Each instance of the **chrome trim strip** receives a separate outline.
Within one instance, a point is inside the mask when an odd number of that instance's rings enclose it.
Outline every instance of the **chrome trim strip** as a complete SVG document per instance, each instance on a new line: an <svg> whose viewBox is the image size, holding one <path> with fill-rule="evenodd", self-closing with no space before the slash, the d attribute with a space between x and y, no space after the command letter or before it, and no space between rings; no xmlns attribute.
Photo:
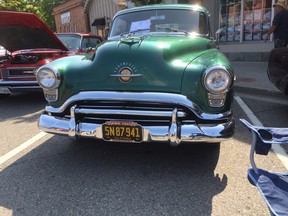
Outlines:
<svg viewBox="0 0 288 216"><path fill-rule="evenodd" d="M41 90L43 89L39 86L31 86L27 85L29 86L23 85L25 86L9 86L9 89L13 91L14 90L23 90L21 89L26 90ZM2 87L1 85L0 87Z"/></svg>
<svg viewBox="0 0 288 216"><path fill-rule="evenodd" d="M165 117L172 117L173 113L168 111L145 111L131 110L105 109L93 109L77 108L76 110L75 108L75 113L80 114L108 114L113 113L113 115L121 115L140 116L146 116ZM177 117L185 117L186 115L186 113L182 112L178 112L177 115Z"/></svg>
<svg viewBox="0 0 288 216"><path fill-rule="evenodd" d="M103 91L88 91L86 92L81 92L67 99L63 104L63 105L58 108L53 107L48 105L45 107L45 111L49 113L61 113L65 111L70 105L79 101L101 101L99 100L106 101L121 101L119 102L125 101L152 102L156 104L172 104L184 106L191 110L198 118L208 120L223 120L223 118L232 118L232 112L231 110L224 113L213 114L207 113L202 112L199 107L185 96L180 94L168 93L141 92L136 93L130 92Z"/></svg>
<svg viewBox="0 0 288 216"><path fill-rule="evenodd" d="M36 68L34 67L8 67L5 69L10 70L33 70Z"/></svg>
<svg viewBox="0 0 288 216"><path fill-rule="evenodd" d="M24 81L26 80L18 81L7 81L2 79L2 81L0 78L0 86L6 85L4 86L11 85L17 85L21 84L30 85L36 85L40 87L37 81Z"/></svg>
<svg viewBox="0 0 288 216"><path fill-rule="evenodd" d="M142 74L132 74L128 75L116 74L112 74L109 76L114 77L140 77L144 75Z"/></svg>

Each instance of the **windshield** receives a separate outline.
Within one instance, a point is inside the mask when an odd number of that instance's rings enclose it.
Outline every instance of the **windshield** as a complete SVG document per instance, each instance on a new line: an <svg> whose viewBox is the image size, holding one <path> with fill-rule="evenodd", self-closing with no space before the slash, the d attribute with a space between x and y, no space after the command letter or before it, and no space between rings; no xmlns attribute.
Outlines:
<svg viewBox="0 0 288 216"><path fill-rule="evenodd" d="M67 48L72 51L75 51L80 49L80 45L81 37L80 35L74 35L56 34L56 35Z"/></svg>
<svg viewBox="0 0 288 216"><path fill-rule="evenodd" d="M124 33L132 33L139 34L153 32L180 32L195 33L203 35L207 35L209 33L209 29L206 14L202 12L197 11L185 10L179 10L173 9L169 10L153 10L141 11L134 13L130 13L126 14L116 17L113 23L110 35L108 36L111 37L118 36Z"/></svg>
<svg viewBox="0 0 288 216"><path fill-rule="evenodd" d="M95 49L97 45L97 44L101 43L101 40L99 38L93 37L83 37L83 39L81 45L81 50L88 50Z"/></svg>

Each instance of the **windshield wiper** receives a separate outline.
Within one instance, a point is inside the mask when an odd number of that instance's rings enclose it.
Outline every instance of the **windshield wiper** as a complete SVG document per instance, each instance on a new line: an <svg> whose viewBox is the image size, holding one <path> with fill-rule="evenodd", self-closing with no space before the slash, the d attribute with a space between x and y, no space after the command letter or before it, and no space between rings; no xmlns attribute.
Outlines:
<svg viewBox="0 0 288 216"><path fill-rule="evenodd" d="M130 31L130 33L137 33L142 31L146 31L149 30L150 33L150 28L146 28L148 29L138 29L133 31ZM145 33L146 33L147 32L145 32Z"/></svg>
<svg viewBox="0 0 288 216"><path fill-rule="evenodd" d="M150 33L150 28L146 28L148 29L138 29L133 31L125 32L124 32L120 34L120 37L128 35L126 36L134 36L135 34L136 33L149 30ZM146 33L148 32L143 32Z"/></svg>

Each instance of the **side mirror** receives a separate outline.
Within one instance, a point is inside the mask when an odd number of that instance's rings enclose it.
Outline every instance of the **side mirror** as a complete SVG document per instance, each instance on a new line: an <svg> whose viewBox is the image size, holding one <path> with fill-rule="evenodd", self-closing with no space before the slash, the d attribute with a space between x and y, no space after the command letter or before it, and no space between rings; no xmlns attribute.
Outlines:
<svg viewBox="0 0 288 216"><path fill-rule="evenodd" d="M104 30L104 34L103 32L104 36L104 39L107 40L108 39L109 31L110 30L109 27L105 27Z"/></svg>

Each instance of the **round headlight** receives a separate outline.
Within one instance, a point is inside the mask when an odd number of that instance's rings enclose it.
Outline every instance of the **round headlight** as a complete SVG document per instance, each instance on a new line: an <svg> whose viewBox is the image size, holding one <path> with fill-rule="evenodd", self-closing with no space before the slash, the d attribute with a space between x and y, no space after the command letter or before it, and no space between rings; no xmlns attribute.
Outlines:
<svg viewBox="0 0 288 216"><path fill-rule="evenodd" d="M36 77L39 84L39 85L45 89L51 90L56 88L58 87L60 82L59 78L59 74L57 70L53 67L46 65L42 67L38 69L38 70L36 73Z"/></svg>
<svg viewBox="0 0 288 216"><path fill-rule="evenodd" d="M227 91L230 85L231 81L231 76L229 72L223 67L215 67L208 69L205 73L204 80L204 84L207 90L212 93L215 94L223 93L223 92Z"/></svg>

